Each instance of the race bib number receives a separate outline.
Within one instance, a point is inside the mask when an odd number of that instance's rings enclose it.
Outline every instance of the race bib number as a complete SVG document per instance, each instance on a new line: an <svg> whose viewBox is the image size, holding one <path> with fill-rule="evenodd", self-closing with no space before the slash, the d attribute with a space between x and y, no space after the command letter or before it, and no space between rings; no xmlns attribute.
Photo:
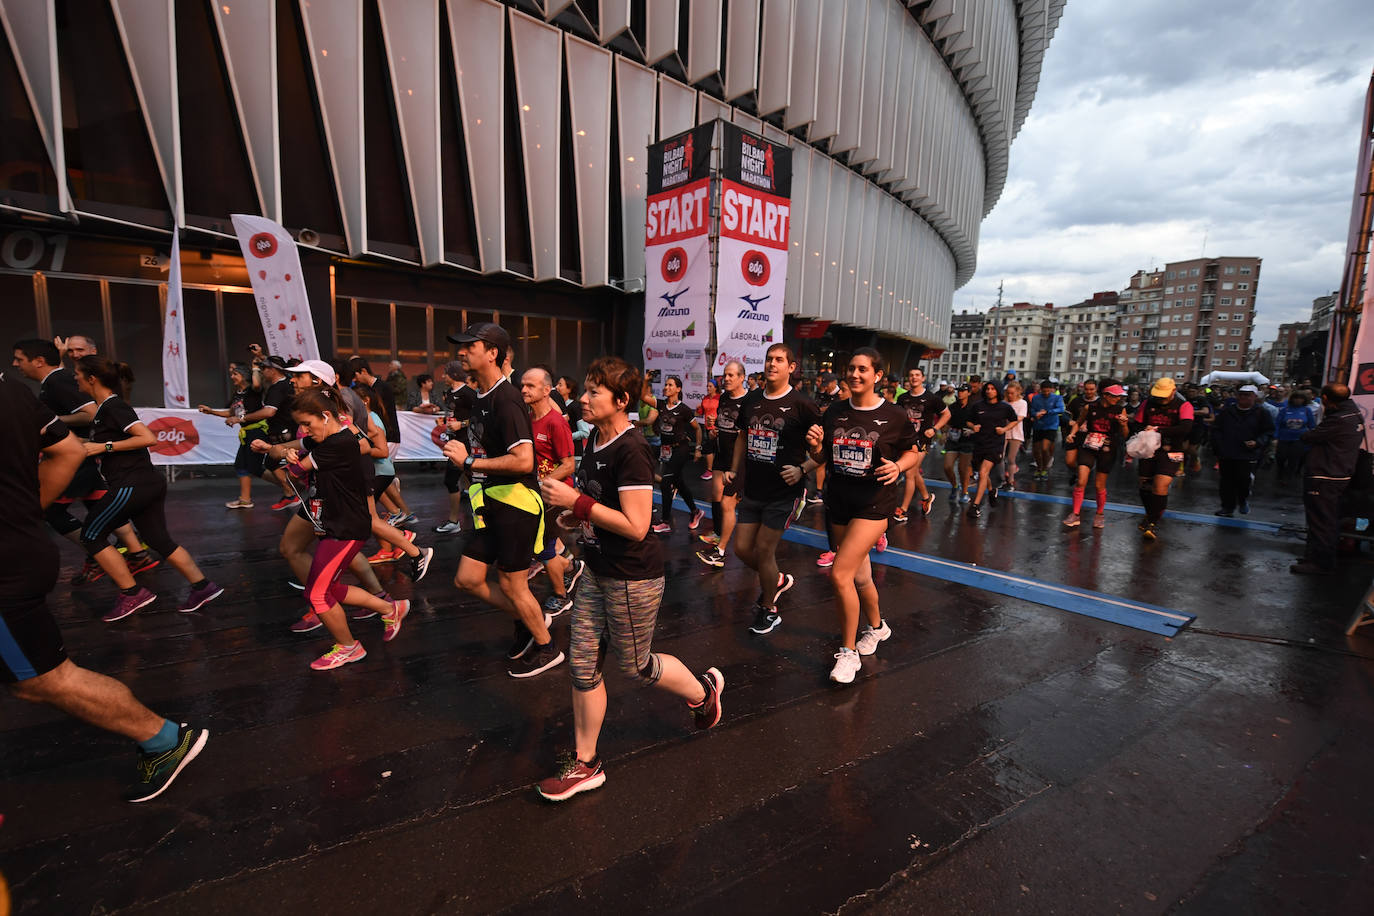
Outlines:
<svg viewBox="0 0 1374 916"><path fill-rule="evenodd" d="M845 437L837 437L832 443L832 465L837 472L852 476L864 476L871 467L873 458L873 440Z"/></svg>
<svg viewBox="0 0 1374 916"><path fill-rule="evenodd" d="M1182 462L1184 458L1184 454L1181 452L1167 452L1168 459L1172 462Z"/></svg>
<svg viewBox="0 0 1374 916"><path fill-rule="evenodd" d="M769 429L752 429L748 432L747 445L747 456L752 460L764 462L772 462L777 454L779 436L776 431Z"/></svg>
<svg viewBox="0 0 1374 916"><path fill-rule="evenodd" d="M1105 445L1106 439L1106 434L1095 432L1091 432L1085 437L1084 444L1085 448L1093 450L1099 450Z"/></svg>
<svg viewBox="0 0 1374 916"><path fill-rule="evenodd" d="M673 447L670 445L660 445L659 457L661 462L669 462L672 457Z"/></svg>

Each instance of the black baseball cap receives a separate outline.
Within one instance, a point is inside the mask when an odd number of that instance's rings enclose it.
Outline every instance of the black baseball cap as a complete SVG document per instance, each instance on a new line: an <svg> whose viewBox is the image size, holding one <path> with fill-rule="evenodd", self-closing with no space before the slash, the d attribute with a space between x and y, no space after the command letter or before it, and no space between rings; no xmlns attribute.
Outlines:
<svg viewBox="0 0 1374 916"><path fill-rule="evenodd" d="M276 355L271 355L266 357L264 361L265 365L278 369L280 371L284 371L288 366L287 361L281 357Z"/></svg>
<svg viewBox="0 0 1374 916"><path fill-rule="evenodd" d="M511 347L511 339L508 333L500 326L491 322L478 322L470 325L460 333L447 335L449 341L460 345L472 343L479 340L491 346L500 348L508 352Z"/></svg>
<svg viewBox="0 0 1374 916"><path fill-rule="evenodd" d="M972 389L970 384L966 383L962 383L957 386L957 391L971 391Z"/></svg>

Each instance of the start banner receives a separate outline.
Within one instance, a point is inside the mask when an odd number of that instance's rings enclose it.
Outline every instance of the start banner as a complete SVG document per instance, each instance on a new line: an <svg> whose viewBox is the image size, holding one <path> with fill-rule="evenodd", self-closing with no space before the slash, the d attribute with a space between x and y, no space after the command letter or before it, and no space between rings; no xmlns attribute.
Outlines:
<svg viewBox="0 0 1374 916"><path fill-rule="evenodd" d="M673 374L681 377L684 385L683 400L697 408L705 394L705 351L709 342L711 269L710 256L710 160L714 124L706 124L648 147L646 226L645 332L644 349L646 371L659 373L654 389L661 392L662 379ZM689 381L683 366L703 364L699 377Z"/></svg>
<svg viewBox="0 0 1374 916"><path fill-rule="evenodd" d="M138 407L135 411L159 441L150 449L152 462L157 465L232 465L239 445L238 428L226 425L223 418L193 410ZM397 411L402 440L395 461L443 461L442 446L446 439L446 428L438 424L434 416L406 411Z"/></svg>
<svg viewBox="0 0 1374 916"><path fill-rule="evenodd" d="M721 190L715 313L717 356L715 369L718 373L729 360L741 360L749 372L761 371L768 346L783 339L783 320L790 223L791 150L746 131L733 124L722 122Z"/></svg>

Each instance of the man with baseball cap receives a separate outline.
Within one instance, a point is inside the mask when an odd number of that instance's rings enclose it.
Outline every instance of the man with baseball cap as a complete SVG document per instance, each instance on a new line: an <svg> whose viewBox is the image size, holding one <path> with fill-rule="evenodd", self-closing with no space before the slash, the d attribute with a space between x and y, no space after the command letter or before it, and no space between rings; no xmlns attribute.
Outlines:
<svg viewBox="0 0 1374 916"><path fill-rule="evenodd" d="M1152 541L1157 539L1156 527L1167 508L1169 488L1184 459L1184 445L1195 419L1191 404L1177 394L1174 379L1164 376L1156 380L1150 390L1150 395L1138 408L1133 419L1137 430L1155 430L1160 434L1161 442L1155 453L1137 463L1141 499L1146 512L1144 520L1138 526L1144 538Z"/></svg>
<svg viewBox="0 0 1374 916"><path fill-rule="evenodd" d="M267 421L266 440L271 444L280 444L290 440L295 430L295 424L290 412L290 404L294 397L294 388L286 376L287 362L279 356L271 355L260 360L261 377L265 385L262 407L240 418L228 418L238 425L251 425L263 420ZM264 466L263 478L281 487L282 498L271 506L272 510L279 511L299 505L300 500L290 488L282 464L269 458Z"/></svg>
<svg viewBox="0 0 1374 916"><path fill-rule="evenodd" d="M1256 405L1258 390L1253 384L1245 384L1238 390L1235 403L1224 407L1217 415L1211 431L1211 443L1218 457L1220 477L1219 482L1221 507L1215 514L1222 517L1231 517L1238 508L1241 514L1249 514L1248 499L1255 468L1274 433L1274 424L1268 412Z"/></svg>
<svg viewBox="0 0 1374 916"><path fill-rule="evenodd" d="M442 449L450 462L467 470L473 482L469 490L475 529L464 550L455 581L456 586L514 617L515 637L507 656L511 661L510 676L520 678L533 677L565 661L550 636L547 618L528 587L528 570L535 554L543 551L545 509L536 480L532 424L523 398L502 371L512 346L508 332L492 322L478 322L447 338L458 346L459 359L478 382L465 442L451 438ZM493 589L487 581L488 566L497 566L499 588Z"/></svg>

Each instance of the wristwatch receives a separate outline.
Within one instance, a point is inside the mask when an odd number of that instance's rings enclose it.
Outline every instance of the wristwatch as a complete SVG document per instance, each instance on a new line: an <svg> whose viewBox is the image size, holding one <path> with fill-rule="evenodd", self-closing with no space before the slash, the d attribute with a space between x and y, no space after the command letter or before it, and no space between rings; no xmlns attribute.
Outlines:
<svg viewBox="0 0 1374 916"><path fill-rule="evenodd" d="M466 458L463 464L464 469L471 470L473 464L475 460L475 456L469 454Z"/></svg>
<svg viewBox="0 0 1374 916"><path fill-rule="evenodd" d="M104 450L106 453L110 453L114 451L114 441L107 441L104 446Z"/></svg>

